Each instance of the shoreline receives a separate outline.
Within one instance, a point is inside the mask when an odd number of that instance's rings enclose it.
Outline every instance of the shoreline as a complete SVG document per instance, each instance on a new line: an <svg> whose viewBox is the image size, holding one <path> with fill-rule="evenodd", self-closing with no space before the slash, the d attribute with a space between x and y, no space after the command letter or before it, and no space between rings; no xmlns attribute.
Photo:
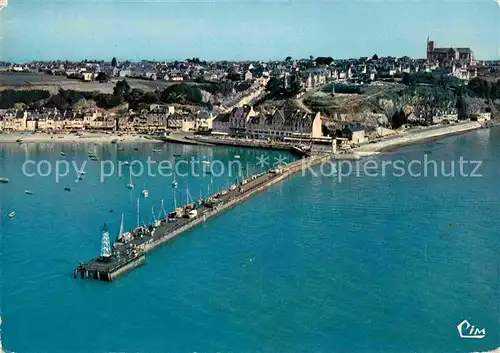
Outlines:
<svg viewBox="0 0 500 353"><path fill-rule="evenodd" d="M423 144L443 139L447 137L461 135L482 128L482 124L475 121L468 121L461 123L437 127L429 129L423 129L419 131L405 133L399 136L373 143L366 144L350 150L350 152L357 154L361 157L366 157L386 153L390 153L395 152L401 148L406 146L418 144Z"/></svg>
<svg viewBox="0 0 500 353"><path fill-rule="evenodd" d="M249 143L242 144L238 141L232 141L229 145L227 141L205 140L194 137L188 134L181 139L154 138L149 135L124 133L120 136L117 134L109 134L101 132L96 133L90 132L83 132L82 136L66 133L52 133L10 132L12 133L0 133L0 143L16 143L20 144L29 143L112 143L115 139L117 144L150 143L166 143L164 142L197 144L209 146L224 145L253 148L263 148L278 149L283 146L253 144ZM455 124L429 128L424 128L416 131L406 132L394 137L390 137L377 142L364 144L359 147L353 148L348 151L350 154L354 154L360 157L367 157L384 153L393 153L403 147L415 144L423 144L466 133L484 127L481 123L474 121L468 121ZM286 147L290 149L291 145Z"/></svg>
<svg viewBox="0 0 500 353"><path fill-rule="evenodd" d="M69 143L112 143L112 141L117 140L117 144L144 143L163 143L161 140L155 139L149 136L140 134L123 134L121 137L116 134L96 133L83 132L82 136L66 133L56 133L52 134L46 133L16 132L6 134L4 133L0 134L0 143Z"/></svg>

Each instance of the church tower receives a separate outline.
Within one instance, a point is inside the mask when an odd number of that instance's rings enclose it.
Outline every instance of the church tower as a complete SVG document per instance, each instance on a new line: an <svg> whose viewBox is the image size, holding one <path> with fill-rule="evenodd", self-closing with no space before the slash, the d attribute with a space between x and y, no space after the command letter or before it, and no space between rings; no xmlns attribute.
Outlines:
<svg viewBox="0 0 500 353"><path fill-rule="evenodd" d="M435 43L434 41L430 41L428 36L427 41L427 59L428 61L432 61L433 56L432 55L434 51L435 47Z"/></svg>

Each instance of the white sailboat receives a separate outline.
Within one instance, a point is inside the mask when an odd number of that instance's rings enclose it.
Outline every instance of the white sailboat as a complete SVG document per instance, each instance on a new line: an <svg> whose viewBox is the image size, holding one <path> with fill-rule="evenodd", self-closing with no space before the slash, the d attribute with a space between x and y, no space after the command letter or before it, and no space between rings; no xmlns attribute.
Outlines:
<svg viewBox="0 0 500 353"><path fill-rule="evenodd" d="M127 188L132 189L134 189L134 185L132 181L132 172L133 171L129 170L129 184L127 184Z"/></svg>
<svg viewBox="0 0 500 353"><path fill-rule="evenodd" d="M164 205L164 201L162 200L161 200L160 205L161 205L159 213L157 217L157 219L162 220L167 219L167 215L168 215L165 209Z"/></svg>
<svg viewBox="0 0 500 353"><path fill-rule="evenodd" d="M129 232L125 232L124 234L124 214L122 213L120 228L119 234L118 238L117 238L120 242L125 243L129 242L133 238L131 233Z"/></svg>
<svg viewBox="0 0 500 353"><path fill-rule="evenodd" d="M160 220L157 219L155 215L154 208L154 206L152 206L152 217L153 225L154 227L158 227L160 224Z"/></svg>
<svg viewBox="0 0 500 353"><path fill-rule="evenodd" d="M189 190L187 184L186 185L186 202L187 200L186 207L186 213L188 218L191 219L196 217L198 213L197 214L196 204L192 199L191 194L190 196ZM193 208L190 209L188 205L193 205Z"/></svg>
<svg viewBox="0 0 500 353"><path fill-rule="evenodd" d="M173 175L174 176L174 180L172 182L172 186L175 190L177 188L178 184L176 181L175 175L175 171Z"/></svg>
<svg viewBox="0 0 500 353"><path fill-rule="evenodd" d="M145 198L147 198L149 195L148 189L147 191L145 184L144 187L144 188L141 192L142 196Z"/></svg>
<svg viewBox="0 0 500 353"><path fill-rule="evenodd" d="M176 218L183 216L180 214L179 215L180 212L177 207L176 197L177 187L178 184L177 183L175 180L175 173L174 176L174 180L172 183L173 200L174 204L174 211L168 215L167 219L170 223L171 222L176 220ZM163 204L163 200L162 203L162 208L164 211Z"/></svg>

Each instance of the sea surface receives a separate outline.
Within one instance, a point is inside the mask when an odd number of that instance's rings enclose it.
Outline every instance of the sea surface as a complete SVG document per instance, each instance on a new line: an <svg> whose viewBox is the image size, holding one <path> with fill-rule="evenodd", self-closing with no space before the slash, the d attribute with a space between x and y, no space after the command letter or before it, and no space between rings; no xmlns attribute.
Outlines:
<svg viewBox="0 0 500 353"><path fill-rule="evenodd" d="M102 225L106 222L114 241L124 212L126 230L137 225L136 204L140 198L139 223L148 223L159 212L162 199L167 212L180 203L231 185L242 176L226 168L224 175L176 176L177 189L172 188L173 176L134 176L135 190L128 191L129 171L100 180L101 162L89 161L86 151L93 150L100 159L114 161L179 160L175 154L196 160L219 160L223 166L234 160L245 166L242 173L255 174L265 169L256 157L266 157L271 165L281 157L293 160L291 154L274 151L148 143L124 146L125 151L117 151L115 145L73 144L0 144L0 174L10 177L9 184L0 184L2 213L0 233L0 288L1 342L5 351L20 352L468 352L489 350L500 347L500 129L477 131L435 142L402 148L398 152L361 161L356 174L338 177L348 167L318 167L276 185L172 241L147 256L146 264L111 283L73 279L73 270L78 263L99 255ZM389 167L381 176L380 163L422 161L426 158L438 163L456 161L462 160L481 161L480 177L395 175ZM44 173L59 160L75 161L78 167L86 160L85 177L77 183L74 169L57 183L54 174L27 176L22 169L32 174L43 159L40 170ZM456 326L465 319L487 333L483 339L460 339ZM147 200L140 195L143 188L150 190ZM187 162L182 162L181 173L190 168ZM7 215L14 210L17 216L9 219ZM370 162L369 174L362 169ZM203 170L198 162L194 171ZM26 196L25 188L35 193ZM412 173L420 170L414 163Z"/></svg>

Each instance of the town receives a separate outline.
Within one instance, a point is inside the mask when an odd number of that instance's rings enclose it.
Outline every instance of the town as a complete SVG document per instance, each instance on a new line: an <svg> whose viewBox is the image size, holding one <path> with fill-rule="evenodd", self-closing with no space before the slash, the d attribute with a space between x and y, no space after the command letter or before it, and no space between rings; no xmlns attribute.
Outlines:
<svg viewBox="0 0 500 353"><path fill-rule="evenodd" d="M207 62L194 58L179 62L118 62L115 57L110 61L56 62L0 63L0 132L60 132L100 131L160 135L176 132L210 135L219 138L239 138L289 142L298 141L330 142L335 137L353 146L365 143L415 127L450 124L465 120L476 120L484 124L497 117L500 105L500 61L477 61L471 48L439 48L434 40L427 39L426 57L421 59L370 56L345 60L336 60L331 57L311 57L299 60L288 57L281 61L265 62Z"/></svg>

